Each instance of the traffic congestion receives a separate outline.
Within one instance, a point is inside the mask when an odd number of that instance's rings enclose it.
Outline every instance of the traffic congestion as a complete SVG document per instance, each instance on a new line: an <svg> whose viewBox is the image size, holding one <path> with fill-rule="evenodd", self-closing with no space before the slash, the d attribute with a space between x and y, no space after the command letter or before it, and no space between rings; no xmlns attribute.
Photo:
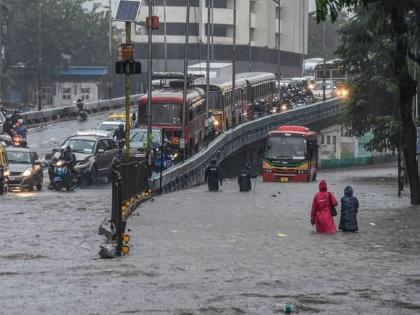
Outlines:
<svg viewBox="0 0 420 315"><path fill-rule="evenodd" d="M270 73L245 73L238 75L235 89L240 98L233 102L231 97L232 85L228 79L211 80L208 104L209 111L207 117L205 111L205 86L200 78L194 81L189 87L187 98L188 116L184 127L181 122L182 90L176 78L161 79L152 92L152 135L150 145L147 140L147 119L145 109L147 95L140 97L130 113L130 155L144 157L149 144L152 154L152 168L155 173L167 169L193 155L223 132L247 121L315 103L319 98L316 87L320 84L309 78L294 78L277 81L275 75ZM113 112L100 119L99 123L93 128L85 128L89 113L79 98L74 104L78 110L78 128L65 136L64 141L42 148L42 154L36 148L39 144L28 141L28 130L20 112L2 109L0 119L1 193L40 190L44 187L58 191L73 191L77 187L85 187L95 185L100 180L105 179L111 182L111 166L114 159L121 157L125 148L125 133L126 117L124 112ZM336 85L326 82L327 90L326 94L328 98L336 96ZM184 143L182 143L182 127L185 131Z"/></svg>

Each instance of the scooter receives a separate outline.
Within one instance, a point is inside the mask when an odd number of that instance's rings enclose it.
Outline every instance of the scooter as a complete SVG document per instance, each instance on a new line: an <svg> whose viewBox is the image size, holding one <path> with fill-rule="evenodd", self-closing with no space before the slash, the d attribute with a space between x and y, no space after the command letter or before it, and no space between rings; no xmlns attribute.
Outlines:
<svg viewBox="0 0 420 315"><path fill-rule="evenodd" d="M58 160L55 165L54 171L52 179L52 185L54 190L57 191L61 191L63 187L64 188L68 191L72 190L73 188L72 180L72 176L69 171L69 169L65 162L62 160Z"/></svg>

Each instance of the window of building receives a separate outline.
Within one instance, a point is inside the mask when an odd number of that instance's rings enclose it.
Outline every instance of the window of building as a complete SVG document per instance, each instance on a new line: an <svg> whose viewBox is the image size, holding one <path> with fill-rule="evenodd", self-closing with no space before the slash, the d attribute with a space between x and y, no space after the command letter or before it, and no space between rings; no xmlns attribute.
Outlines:
<svg viewBox="0 0 420 315"><path fill-rule="evenodd" d="M333 145L336 146L337 144L336 140L336 136L333 136Z"/></svg>
<svg viewBox="0 0 420 315"><path fill-rule="evenodd" d="M321 144L323 144L324 146L325 142L325 137L323 134L321 137Z"/></svg>
<svg viewBox="0 0 420 315"><path fill-rule="evenodd" d="M71 98L71 88L63 88L62 91L62 99L65 100L70 100Z"/></svg>
<svg viewBox="0 0 420 315"><path fill-rule="evenodd" d="M331 143L331 137L329 136L327 136L327 145L330 145Z"/></svg>

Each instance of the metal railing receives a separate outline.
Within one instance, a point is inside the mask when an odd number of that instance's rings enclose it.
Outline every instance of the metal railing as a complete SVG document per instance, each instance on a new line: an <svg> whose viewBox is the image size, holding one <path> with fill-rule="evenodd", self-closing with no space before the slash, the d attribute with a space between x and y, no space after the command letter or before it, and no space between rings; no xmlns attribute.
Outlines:
<svg viewBox="0 0 420 315"><path fill-rule="evenodd" d="M60 121L67 119L74 119L78 114L78 110L77 106L74 105L57 108L53 108L47 109L40 111L34 111L22 113L22 116L28 126L33 126L39 124L43 124L55 122ZM118 98L107 100L101 100L93 102L88 102L84 104L84 108L90 113L95 113L109 111L125 107L125 97L120 97L122 98ZM136 102L136 100L141 94L131 95L131 102L133 106Z"/></svg>
<svg viewBox="0 0 420 315"><path fill-rule="evenodd" d="M204 174L206 168L213 159L218 161L219 163L246 145L254 143L263 139L269 131L281 125L290 124L305 125L331 118L337 115L344 103L342 98L336 98L324 102L320 102L304 107L291 110L281 113L268 116L239 125L216 138L208 147L179 165L169 169L163 172L162 185L162 191L166 193L199 184L203 182ZM160 187L160 180L157 174L150 179L150 187L155 191L159 191Z"/></svg>

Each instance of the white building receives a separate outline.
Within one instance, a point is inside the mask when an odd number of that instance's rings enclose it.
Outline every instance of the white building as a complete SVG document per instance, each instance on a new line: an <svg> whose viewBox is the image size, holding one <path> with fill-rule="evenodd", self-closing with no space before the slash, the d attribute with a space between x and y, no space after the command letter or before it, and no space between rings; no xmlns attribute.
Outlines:
<svg viewBox="0 0 420 315"><path fill-rule="evenodd" d="M277 5L277 0L237 0L237 67L237 72L260 71L277 72L277 45L279 16L281 29L280 40L281 55L280 59L282 76L300 76L302 72L302 65L303 55L307 53L308 29L308 0L280 0L281 6L280 11ZM182 71L183 67L185 36L186 6L187 0L154 0L153 14L159 16L161 25L159 30L153 30L153 44L154 71L165 71L165 37L166 41L167 71ZM211 51L212 62L231 62L232 58L233 24L233 0L212 0L214 7L212 21L213 39L214 45ZM189 0L191 5L190 18L190 39L189 59L190 65L206 61L207 25L207 15L206 0ZM143 73L147 72L147 32L144 26L148 10L148 0L143 0L141 12L137 24L133 29L133 40L136 44L136 57L143 62ZM108 7L110 0L94 0L94 2ZM118 0L111 0L111 6L114 10L118 4ZM123 23L115 22L118 27L123 27ZM164 34L166 15L166 37Z"/></svg>

